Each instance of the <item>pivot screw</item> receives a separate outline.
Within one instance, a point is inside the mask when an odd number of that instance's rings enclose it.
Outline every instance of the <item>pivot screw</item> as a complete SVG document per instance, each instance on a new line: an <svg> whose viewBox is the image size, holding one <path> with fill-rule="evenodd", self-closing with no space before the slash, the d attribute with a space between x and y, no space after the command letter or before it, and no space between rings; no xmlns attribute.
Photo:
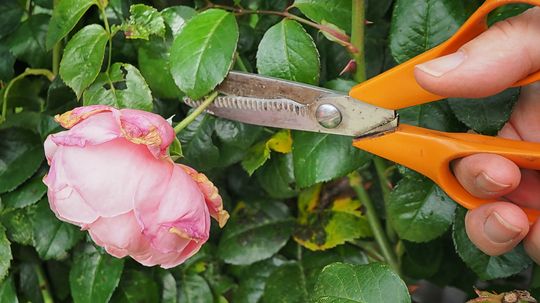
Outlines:
<svg viewBox="0 0 540 303"><path fill-rule="evenodd" d="M326 128L331 129L338 127L342 121L342 115L337 107L331 104L321 104L316 110L315 116L320 125Z"/></svg>

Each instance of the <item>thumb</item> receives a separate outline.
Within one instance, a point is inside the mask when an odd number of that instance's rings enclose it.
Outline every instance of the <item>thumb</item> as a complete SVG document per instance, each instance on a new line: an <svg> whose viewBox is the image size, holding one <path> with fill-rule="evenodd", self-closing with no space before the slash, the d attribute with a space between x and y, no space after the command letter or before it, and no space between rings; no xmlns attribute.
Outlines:
<svg viewBox="0 0 540 303"><path fill-rule="evenodd" d="M438 58L415 67L415 76L417 81L424 89L439 95L451 97L465 97L474 98L483 97L495 94L509 87L516 82L524 78L528 75L540 69L540 22L540 8L535 7L522 14L497 23L491 27L485 32L465 45L455 53Z"/></svg>

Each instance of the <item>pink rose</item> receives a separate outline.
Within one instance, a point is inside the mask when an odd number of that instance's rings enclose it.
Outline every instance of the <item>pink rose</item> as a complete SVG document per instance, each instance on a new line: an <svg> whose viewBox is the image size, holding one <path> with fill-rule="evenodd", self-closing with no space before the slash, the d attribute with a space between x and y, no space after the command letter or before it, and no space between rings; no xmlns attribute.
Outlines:
<svg viewBox="0 0 540 303"><path fill-rule="evenodd" d="M150 266L159 264L164 268L174 267L196 253L209 237L210 216L214 217L222 227L228 218L217 189L205 176L186 166L174 163L168 155L168 148L175 136L173 129L166 120L155 114L136 110L124 109L120 110L107 106L96 105L77 108L56 117L57 122L69 130L51 135L45 140L45 153L50 166L49 174L43 179L47 186L50 206L58 218L87 230L94 241L112 255L121 258L128 255L144 265Z"/></svg>

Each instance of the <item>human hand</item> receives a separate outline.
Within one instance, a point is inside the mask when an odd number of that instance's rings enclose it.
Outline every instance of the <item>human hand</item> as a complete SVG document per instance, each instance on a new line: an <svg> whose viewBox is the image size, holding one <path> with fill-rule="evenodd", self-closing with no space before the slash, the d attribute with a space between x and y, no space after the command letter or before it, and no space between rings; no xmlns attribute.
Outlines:
<svg viewBox="0 0 540 303"><path fill-rule="evenodd" d="M533 8L520 15L495 24L487 31L465 45L456 53L430 61L416 67L415 75L419 85L432 92L442 96L478 98L495 94L509 87L515 82L540 69L540 8ZM496 198L502 201L484 205L468 212L465 220L467 233L472 242L481 250L490 255L499 255L509 251L523 240L526 251L536 263L540 263L540 223L529 226L527 216L519 206L523 206L540 209L540 175L539 171L521 170L511 161L501 156L490 154L476 154L453 162L453 171L460 183L472 194L480 198ZM521 95L508 122L497 135L501 137L540 143L540 81L522 88Z"/></svg>

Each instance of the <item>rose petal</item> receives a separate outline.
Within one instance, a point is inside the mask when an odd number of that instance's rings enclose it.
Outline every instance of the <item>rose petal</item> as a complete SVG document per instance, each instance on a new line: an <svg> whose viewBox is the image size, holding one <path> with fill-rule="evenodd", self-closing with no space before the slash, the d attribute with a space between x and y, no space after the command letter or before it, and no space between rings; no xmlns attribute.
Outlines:
<svg viewBox="0 0 540 303"><path fill-rule="evenodd" d="M57 121L69 130L48 137L44 146L47 159L51 165L50 173L43 179L49 188L48 193L51 207L58 217L89 230L90 235L97 244L102 246L111 254L117 257L131 256L140 263L147 265L160 265L165 268L176 266L197 252L209 237L210 213L223 225L228 217L216 187L203 175L186 166L174 165L167 151L175 136L173 128L167 121L158 115L141 111L128 109L118 110L108 106L99 105L79 108L56 117Z"/></svg>
<svg viewBox="0 0 540 303"><path fill-rule="evenodd" d="M150 240L152 247L161 253L180 253L188 244L192 240L186 233L184 237L181 237L177 234L170 231L175 227L171 228L163 226L157 234L157 235Z"/></svg>
<svg viewBox="0 0 540 303"><path fill-rule="evenodd" d="M181 254L177 254L175 259L170 259L166 262L162 262L160 266L165 269L168 269L177 266L182 263L186 260L194 255L199 251L202 246L202 243L198 243L195 241L190 241L189 243L184 249Z"/></svg>
<svg viewBox="0 0 540 303"><path fill-rule="evenodd" d="M70 184L62 165L61 164L61 159L54 159L51 163L51 167L48 174L44 179L45 184L48 186L48 200L51 208L58 218L79 226L83 226L93 222L99 217L98 213L93 209L81 195L79 191ZM63 152L63 148L59 148L57 153L61 156Z"/></svg>
<svg viewBox="0 0 540 303"><path fill-rule="evenodd" d="M209 223L209 214L202 195L198 187L188 175L179 166L174 165L171 177L167 184L165 192L160 196L153 197L153 200L147 197L141 198L145 191L139 191L135 199L135 213L139 221L143 226L144 233L150 237L152 245L157 249L163 252L174 250L169 242L160 242L161 239L172 239L168 233L171 233L171 228L176 228L177 233L183 233L186 239L193 239L197 241L203 242L208 239L210 224Z"/></svg>
<svg viewBox="0 0 540 303"><path fill-rule="evenodd" d="M218 221L219 226L222 227L225 225L229 217L228 212L223 209L223 200L219 194L218 190L210 180L203 174L198 172L192 168L186 165L178 164L184 171L190 175L192 179L196 182L199 187L205 198L205 201L209 209L211 216Z"/></svg>
<svg viewBox="0 0 540 303"><path fill-rule="evenodd" d="M103 105L91 105L89 106L78 107L72 110L67 112L60 115L56 115L55 118L56 121L65 128L70 128L82 121L95 114L106 111L114 111L117 110L109 106Z"/></svg>
<svg viewBox="0 0 540 303"><path fill-rule="evenodd" d="M44 150L48 165L49 163L49 166L55 154L58 147L56 143L53 142L52 137L50 134L46 139L44 143Z"/></svg>
<svg viewBox="0 0 540 303"><path fill-rule="evenodd" d="M145 144L156 158L160 158L167 157L167 149L174 139L175 135L172 126L163 118L159 115L143 111L130 109L122 109L120 112L119 119L120 127L125 138L137 144Z"/></svg>
<svg viewBox="0 0 540 303"><path fill-rule="evenodd" d="M95 145L104 143L113 140L122 136L120 129L117 122L112 113L108 112L100 112L72 127L70 130L51 135L49 137L56 145L71 146L76 146L83 147L87 145Z"/></svg>
<svg viewBox="0 0 540 303"><path fill-rule="evenodd" d="M105 248L110 253L115 256L120 258L128 255L141 255L146 253L150 247L149 241L143 236L141 229L132 211L125 214L110 218L100 218L88 227L89 233L95 243Z"/></svg>
<svg viewBox="0 0 540 303"><path fill-rule="evenodd" d="M98 213L89 205L76 189L67 185L63 188L55 192L52 191L48 193L49 202L52 209L55 209L55 213L63 220L79 226L83 226L93 222L99 217Z"/></svg>
<svg viewBox="0 0 540 303"><path fill-rule="evenodd" d="M153 248L150 248L150 253L149 257L145 258L138 257L134 257L135 260L142 264L146 266L151 266L160 265L161 267L166 269L174 267L182 263L187 259L192 256L200 250L202 243L198 243L192 240L187 243L181 253L175 252L167 253L163 253Z"/></svg>
<svg viewBox="0 0 540 303"><path fill-rule="evenodd" d="M124 139L120 138L98 145L91 145L83 148L77 147L64 147L62 156L56 156L62 160L61 164L66 176L64 183L76 188L92 208L102 217L113 217L131 211L133 207L134 196L138 190L143 190L150 195L160 196L159 192L151 190L162 187L163 180L167 180L172 168L169 162L156 160L144 146L133 144Z"/></svg>

